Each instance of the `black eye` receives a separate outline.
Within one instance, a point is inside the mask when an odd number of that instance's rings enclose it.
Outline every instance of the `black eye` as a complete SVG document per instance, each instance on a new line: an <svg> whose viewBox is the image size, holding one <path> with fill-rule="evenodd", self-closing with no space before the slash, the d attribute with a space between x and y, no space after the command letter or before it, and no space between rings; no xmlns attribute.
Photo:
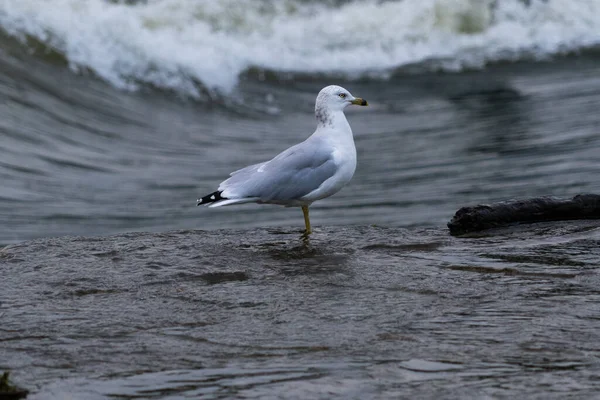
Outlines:
<svg viewBox="0 0 600 400"><path fill-rule="evenodd" d="M341 98L346 98L346 94L344 93L340 93L339 96Z"/></svg>

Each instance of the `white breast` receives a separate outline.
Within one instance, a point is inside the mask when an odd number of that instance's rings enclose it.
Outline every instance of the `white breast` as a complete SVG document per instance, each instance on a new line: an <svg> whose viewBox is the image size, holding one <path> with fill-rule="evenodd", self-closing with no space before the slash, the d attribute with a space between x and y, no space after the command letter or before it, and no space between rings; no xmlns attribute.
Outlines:
<svg viewBox="0 0 600 400"><path fill-rule="evenodd" d="M351 130L349 136L342 138L337 137L331 138L331 144L333 151L333 157L337 170L335 174L324 182L315 190L302 198L303 201L311 202L328 197L336 193L340 190L350 181L354 174L357 162L355 145L354 145Z"/></svg>

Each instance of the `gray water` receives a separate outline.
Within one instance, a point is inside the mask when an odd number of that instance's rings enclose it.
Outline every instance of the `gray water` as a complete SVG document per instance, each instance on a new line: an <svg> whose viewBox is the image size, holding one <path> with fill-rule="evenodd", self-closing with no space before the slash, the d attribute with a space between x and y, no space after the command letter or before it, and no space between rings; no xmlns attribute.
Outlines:
<svg viewBox="0 0 600 400"><path fill-rule="evenodd" d="M13 368L16 381L34 390L31 399L233 398L342 399L391 398L523 398L534 399L595 398L600 388L600 272L597 261L600 254L600 232L597 222L579 222L512 227L469 238L452 238L442 229L411 229L360 227L319 228L307 242L296 230L276 229L201 231L176 231L159 234L134 233L98 238L79 237L41 240L10 246L0 253L3 270L2 325L0 329L0 368Z"/></svg>
<svg viewBox="0 0 600 400"><path fill-rule="evenodd" d="M205 229L303 226L302 215L298 209L250 205L217 209L195 208L196 199L215 190L231 171L267 159L310 135L316 126L313 112L316 93L328 83L342 83L354 94L368 99L371 107L348 109L348 118L354 131L358 156L358 169L351 183L339 193L312 206L311 214L314 226L383 225L393 227L442 227L459 207L480 202L545 195L570 197L578 193L597 191L599 164L600 82L597 57L590 55L537 64L525 63L491 66L485 70L455 74L420 74L400 71L388 81L332 82L316 78L257 81L250 72L234 95L209 102L195 102L147 89L133 94L117 90L89 76L75 75L58 62L26 55L17 47L0 55L1 136L0 243L6 244L35 238L71 234L92 236L137 230L161 232L172 229Z"/></svg>
<svg viewBox="0 0 600 400"><path fill-rule="evenodd" d="M597 55L592 52L538 63L524 62L494 64L483 70L435 74L404 67L388 80L333 81L315 76L264 76L250 70L233 96L194 101L147 87L135 93L116 90L85 71L74 75L57 54L33 55L5 37L0 55L0 227L0 244L10 244L0 254L0 369L11 369L16 383L33 391L31 399L180 398L594 398L599 388L598 221L563 222L512 227L467 238L451 238L444 225L459 207L482 202L546 195L569 197L582 192L597 192L600 154L600 81ZM212 191L233 170L265 159L307 137L314 130L313 101L320 88L334 82L369 100L370 107L347 111L358 149L358 169L351 183L336 195L310 208L315 233L308 242L301 239L302 217L298 209L251 205L217 209L195 208L195 199Z"/></svg>

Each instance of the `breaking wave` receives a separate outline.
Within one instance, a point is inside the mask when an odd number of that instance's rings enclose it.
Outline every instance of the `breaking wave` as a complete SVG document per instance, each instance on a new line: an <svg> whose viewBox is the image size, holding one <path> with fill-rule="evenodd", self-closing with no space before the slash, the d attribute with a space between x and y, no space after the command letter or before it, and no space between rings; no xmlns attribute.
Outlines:
<svg viewBox="0 0 600 400"><path fill-rule="evenodd" d="M409 65L453 71L482 67L491 62L506 60L540 59L597 46L600 42L600 0L466 0L340 1L258 0L250 2L241 0L162 0L128 1L86 0L5 0L0 3L0 25L5 33L26 43L41 42L46 49L63 55L73 70L88 69L115 87L133 90L142 85L149 85L195 97L202 96L203 90L227 92L235 88L242 73L251 69L280 73L323 74L348 78L365 77L384 78L396 69Z"/></svg>

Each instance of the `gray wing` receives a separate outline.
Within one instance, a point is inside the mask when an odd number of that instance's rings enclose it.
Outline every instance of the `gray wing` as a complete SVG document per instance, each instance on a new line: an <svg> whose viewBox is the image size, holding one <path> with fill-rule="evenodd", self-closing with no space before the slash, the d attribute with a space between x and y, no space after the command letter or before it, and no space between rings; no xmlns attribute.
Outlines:
<svg viewBox="0 0 600 400"><path fill-rule="evenodd" d="M266 202L273 201L286 201L300 198L315 190L325 181L336 173L337 167L333 158L332 148L319 139L311 137L305 141L286 150L268 162L253 165L234 172L231 177L222 183L218 189L223 191L223 197L234 198L256 198Z"/></svg>

